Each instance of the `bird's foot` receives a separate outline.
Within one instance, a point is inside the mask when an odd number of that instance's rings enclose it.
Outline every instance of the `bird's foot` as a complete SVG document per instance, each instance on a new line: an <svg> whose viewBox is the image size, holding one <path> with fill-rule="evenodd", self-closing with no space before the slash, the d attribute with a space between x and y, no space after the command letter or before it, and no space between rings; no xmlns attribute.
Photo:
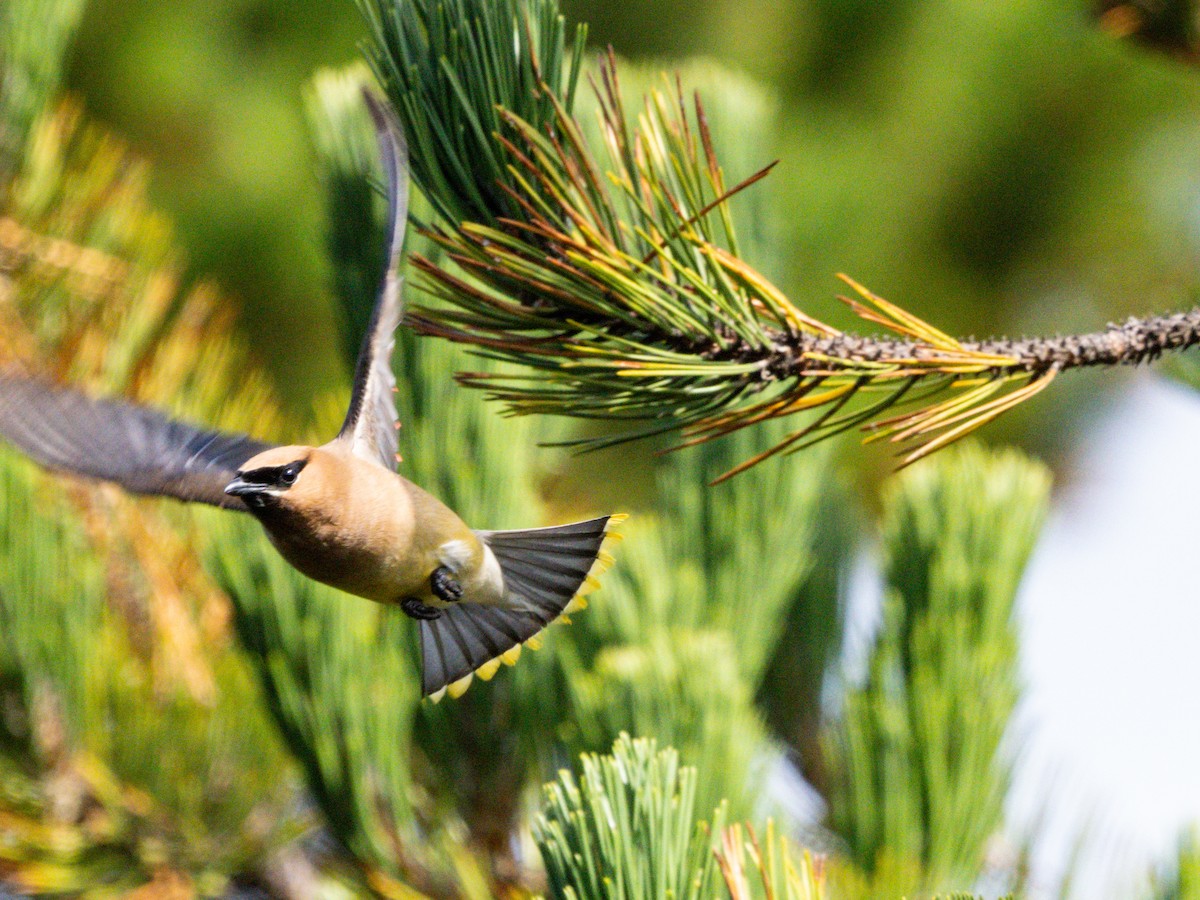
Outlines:
<svg viewBox="0 0 1200 900"><path fill-rule="evenodd" d="M422 603L419 599L410 597L403 599L400 603L400 607L403 612L414 619L421 620L433 620L441 617L441 611L435 608Z"/></svg>
<svg viewBox="0 0 1200 900"><path fill-rule="evenodd" d="M432 572L430 579L431 588L434 595L445 602L458 602L463 597L463 588L453 575L450 569L444 566L440 566Z"/></svg>

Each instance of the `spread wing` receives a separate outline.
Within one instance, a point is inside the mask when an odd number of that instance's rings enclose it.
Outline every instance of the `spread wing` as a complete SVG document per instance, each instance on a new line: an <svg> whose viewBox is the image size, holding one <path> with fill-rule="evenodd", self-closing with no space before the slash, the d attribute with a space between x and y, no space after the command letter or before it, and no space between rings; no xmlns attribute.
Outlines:
<svg viewBox="0 0 1200 900"><path fill-rule="evenodd" d="M152 409L118 401L92 399L76 391L53 386L45 381L0 373L0 435L45 467L115 482L135 493L164 495L234 509L246 509L241 499L225 495L223 490L242 463L271 446L242 435L206 430L173 420Z"/></svg>
<svg viewBox="0 0 1200 900"><path fill-rule="evenodd" d="M377 130L381 159L388 181L387 259L377 299L357 362L351 403L338 439L348 441L356 456L378 462L390 471L395 469L398 444L396 425L397 416L393 396L395 380L391 367L395 331L403 315L400 264L408 209L407 149L404 137L392 111L371 93L364 90L364 96Z"/></svg>

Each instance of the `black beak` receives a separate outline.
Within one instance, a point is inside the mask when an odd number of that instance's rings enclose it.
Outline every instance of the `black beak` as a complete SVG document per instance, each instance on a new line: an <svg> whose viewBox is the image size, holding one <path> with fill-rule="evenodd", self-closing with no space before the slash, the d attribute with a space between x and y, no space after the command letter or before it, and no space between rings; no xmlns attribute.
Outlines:
<svg viewBox="0 0 1200 900"><path fill-rule="evenodd" d="M240 497L250 507L260 507L265 505L265 496L264 491L267 485L246 481L238 474L224 489L224 494Z"/></svg>

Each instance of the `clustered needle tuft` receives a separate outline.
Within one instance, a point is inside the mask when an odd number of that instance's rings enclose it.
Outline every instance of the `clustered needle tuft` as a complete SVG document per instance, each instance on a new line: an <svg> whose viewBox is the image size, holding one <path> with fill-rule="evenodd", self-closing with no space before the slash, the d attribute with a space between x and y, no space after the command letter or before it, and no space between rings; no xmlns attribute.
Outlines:
<svg viewBox="0 0 1200 900"><path fill-rule="evenodd" d="M454 109L437 109L417 101L437 87L414 70L398 73L376 65L410 132L438 136L458 133L478 113L494 124L486 165L459 159L460 175L480 179L501 196L470 208L461 203L426 230L442 252L438 258L414 257L422 285L435 301L409 314L414 329L469 345L481 355L518 364L521 371L459 373L462 384L483 389L515 414L550 414L623 422L626 429L576 442L591 448L665 432L679 433L683 445L716 438L769 419L803 415L795 431L728 475L778 453L793 452L848 429L865 428L869 439L893 442L904 466L954 441L1039 393L1067 368L1136 363L1200 343L1200 310L1127 322L1087 336L961 342L853 282L850 307L866 322L886 330L881 337L843 333L807 315L739 254L729 199L766 175L770 166L729 188L698 96L690 103L678 81L649 94L636 118L626 111L611 51L592 84L597 100L597 128L585 129L570 110L579 59L565 66L571 91L563 91L562 72L522 50L511 79L538 71L545 76L529 97L508 97L481 72L484 85L456 93ZM438 33L413 28L387 36L397 46L411 41L411 57L435 49ZM514 36L522 40L547 28L554 46L563 46L562 25L514 19ZM416 172L417 180L436 200L441 184ZM458 64L472 70L472 56L449 44Z"/></svg>

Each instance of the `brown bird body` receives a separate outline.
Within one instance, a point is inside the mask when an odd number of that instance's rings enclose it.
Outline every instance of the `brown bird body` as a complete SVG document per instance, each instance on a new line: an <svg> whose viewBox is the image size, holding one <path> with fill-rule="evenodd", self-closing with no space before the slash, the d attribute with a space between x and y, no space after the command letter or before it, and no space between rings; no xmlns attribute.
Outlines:
<svg viewBox="0 0 1200 900"><path fill-rule="evenodd" d="M282 556L303 574L344 591L399 608L419 622L423 692L435 698L464 691L475 674L489 679L502 662L511 664L549 623L584 604L582 595L595 586L594 575L612 560L600 548L617 517L609 516L560 526L514 531L475 531L440 501L395 472L397 441L391 354L403 311L400 270L407 205L406 148L397 124L389 109L367 94L387 177L389 208L387 264L356 368L351 402L340 433L324 446L273 446L249 437L205 429L169 419L153 410L119 401L92 399L76 391L19 375L0 373L0 435L47 467L115 482L136 493L163 495L248 512L257 518Z"/></svg>
<svg viewBox="0 0 1200 900"><path fill-rule="evenodd" d="M313 579L355 595L390 605L412 597L433 608L450 605L433 593L429 577L441 565L453 571L470 602L494 605L503 601L503 579L493 554L457 514L420 487L373 462L356 457L344 442L336 440L321 447L275 447L245 462L244 471L284 466L298 459L306 462L296 482L273 503L254 511L277 550L296 568Z"/></svg>

